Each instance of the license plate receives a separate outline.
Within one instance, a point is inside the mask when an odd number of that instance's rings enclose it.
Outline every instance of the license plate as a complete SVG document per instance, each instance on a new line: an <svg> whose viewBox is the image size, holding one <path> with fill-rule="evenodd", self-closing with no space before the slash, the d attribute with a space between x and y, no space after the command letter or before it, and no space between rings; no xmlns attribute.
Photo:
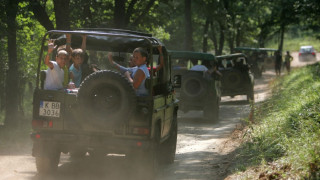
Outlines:
<svg viewBox="0 0 320 180"><path fill-rule="evenodd" d="M56 117L60 117L60 102L44 101L40 101L39 115L41 116Z"/></svg>

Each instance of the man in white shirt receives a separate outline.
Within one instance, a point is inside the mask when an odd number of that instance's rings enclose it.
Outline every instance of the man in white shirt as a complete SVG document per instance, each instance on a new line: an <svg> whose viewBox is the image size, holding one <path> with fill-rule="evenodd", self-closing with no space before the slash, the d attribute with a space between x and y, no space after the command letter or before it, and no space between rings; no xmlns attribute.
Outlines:
<svg viewBox="0 0 320 180"><path fill-rule="evenodd" d="M190 68L190 70L197 71L201 71L205 72L209 70L208 69L205 65L205 60L204 62L203 60L201 65L197 64L199 62L196 60L191 60L191 61L193 65L194 66Z"/></svg>

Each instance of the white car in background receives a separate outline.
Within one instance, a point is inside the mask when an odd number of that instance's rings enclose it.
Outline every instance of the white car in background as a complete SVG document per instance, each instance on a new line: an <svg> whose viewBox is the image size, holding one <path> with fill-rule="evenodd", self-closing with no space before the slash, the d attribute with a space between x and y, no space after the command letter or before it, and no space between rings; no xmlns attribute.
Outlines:
<svg viewBox="0 0 320 180"><path fill-rule="evenodd" d="M313 46L301 46L299 52L299 61L316 61L316 52Z"/></svg>

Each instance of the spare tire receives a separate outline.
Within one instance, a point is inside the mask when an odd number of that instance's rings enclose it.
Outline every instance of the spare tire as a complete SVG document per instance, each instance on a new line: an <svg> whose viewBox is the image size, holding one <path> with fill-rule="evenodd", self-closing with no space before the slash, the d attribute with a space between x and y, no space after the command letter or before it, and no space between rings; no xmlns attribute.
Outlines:
<svg viewBox="0 0 320 180"><path fill-rule="evenodd" d="M186 98L199 99L200 99L206 96L208 89L208 85L207 81L203 76L203 72L195 71L190 71L183 75L182 79L181 94L182 92L181 96L185 96Z"/></svg>
<svg viewBox="0 0 320 180"><path fill-rule="evenodd" d="M231 89L235 89L239 87L239 85L240 87L243 81L243 77L242 74L239 70L235 69L231 70L233 71L228 71L224 72L222 77L222 81L224 88Z"/></svg>
<svg viewBox="0 0 320 180"><path fill-rule="evenodd" d="M113 126L118 125L126 121L132 114L136 108L136 95L132 85L126 78L119 73L112 71L106 70L96 72L88 76L81 84L78 93L78 99L82 118L88 123L95 126L102 126L101 128L108 126Z"/></svg>

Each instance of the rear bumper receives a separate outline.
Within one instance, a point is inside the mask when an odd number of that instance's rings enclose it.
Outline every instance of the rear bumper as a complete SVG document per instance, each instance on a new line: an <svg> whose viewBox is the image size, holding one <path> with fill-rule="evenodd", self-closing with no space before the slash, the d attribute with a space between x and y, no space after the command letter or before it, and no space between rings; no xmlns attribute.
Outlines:
<svg viewBox="0 0 320 180"><path fill-rule="evenodd" d="M34 144L33 151L33 156L37 156L41 155L45 152L47 147L54 148L58 148L62 152L68 152L71 150L80 148L86 150L94 149L98 149L103 150L109 153L121 153L125 154L130 153L135 150L148 149L152 147L152 141L147 137L121 137L116 137L97 135L70 134L64 133L46 133L36 132L31 134L31 138Z"/></svg>

